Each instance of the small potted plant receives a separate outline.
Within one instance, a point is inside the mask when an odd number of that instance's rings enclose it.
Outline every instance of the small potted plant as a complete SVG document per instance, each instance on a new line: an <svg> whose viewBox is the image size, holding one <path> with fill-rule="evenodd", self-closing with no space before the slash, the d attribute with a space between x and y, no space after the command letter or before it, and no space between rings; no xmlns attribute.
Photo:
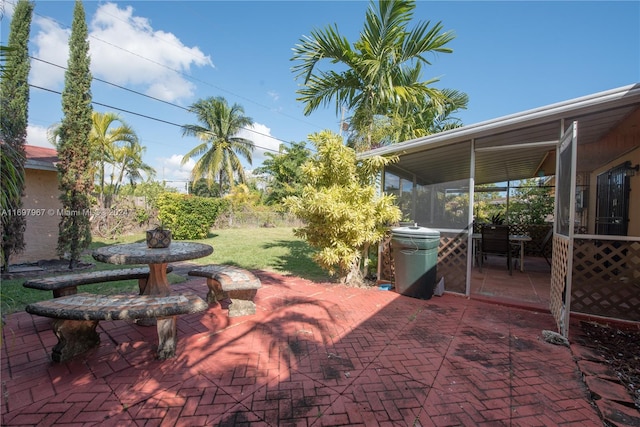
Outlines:
<svg viewBox="0 0 640 427"><path fill-rule="evenodd" d="M146 240L148 248L166 248L170 246L172 238L172 234L170 229L165 228L161 223L154 228L146 231Z"/></svg>

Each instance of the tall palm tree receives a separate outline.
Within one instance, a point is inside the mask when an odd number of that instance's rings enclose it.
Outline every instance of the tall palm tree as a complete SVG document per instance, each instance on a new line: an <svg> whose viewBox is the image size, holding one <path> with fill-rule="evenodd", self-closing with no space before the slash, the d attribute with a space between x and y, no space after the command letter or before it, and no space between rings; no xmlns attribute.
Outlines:
<svg viewBox="0 0 640 427"><path fill-rule="evenodd" d="M118 114L110 112L100 113L94 111L92 115L92 127L89 135L92 147L92 153L95 157L97 168L98 181L100 192L101 202L104 203L105 191L105 168L107 164L115 166L116 160L114 157L114 153L123 146L129 145L133 143L138 144L138 138L135 132Z"/></svg>
<svg viewBox="0 0 640 427"><path fill-rule="evenodd" d="M253 124L253 119L244 115L244 109L238 104L229 105L223 97L210 97L198 101L190 106L190 110L195 113L200 124L182 125L183 136L194 136L203 141L183 156L182 165L194 158L199 157L192 171L192 178L194 182L201 178L205 178L210 187L216 179L222 189L224 184L234 185L235 175L241 183L245 183L246 179L240 157L244 157L251 165L254 143L250 140L236 136L240 130Z"/></svg>
<svg viewBox="0 0 640 427"><path fill-rule="evenodd" d="M352 113L351 126L365 135L370 145L375 118L380 115L387 116L393 114L404 103L419 104L429 100L440 108L444 106L444 98L441 92L432 86L438 79L420 81L423 65L431 65L425 55L429 53L449 53L453 51L446 45L455 37L451 31L444 32L440 21L430 28L430 22L420 22L411 31L407 27L412 18L416 2L408 0L379 0L377 6L372 0L366 14L364 26L359 39L351 46L346 38L340 35L337 26L329 26L323 29L311 31L311 36L304 36L295 47L292 61L300 61L292 69L297 78L304 78L304 85L298 92L300 101L305 104L304 113L308 115L320 106L335 102L337 115L344 105ZM323 59L341 70L316 70Z"/></svg>

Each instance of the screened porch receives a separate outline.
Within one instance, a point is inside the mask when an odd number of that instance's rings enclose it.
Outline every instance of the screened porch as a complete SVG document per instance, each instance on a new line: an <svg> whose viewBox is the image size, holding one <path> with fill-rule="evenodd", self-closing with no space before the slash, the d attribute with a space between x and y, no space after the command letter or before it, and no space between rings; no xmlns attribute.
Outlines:
<svg viewBox="0 0 640 427"><path fill-rule="evenodd" d="M538 283L548 284L548 302L541 300L556 318L559 331L566 335L570 312L640 322L640 165L640 86L632 85L393 145L366 152L362 157L374 155L397 155L398 161L386 169L382 179L382 190L396 195L405 222L440 230L437 276L444 279L445 290L474 297L503 299L524 302L531 296L503 290L488 291L486 275L480 275L474 253L474 235L486 220L478 217L479 196L486 188L510 186L527 179L537 179L548 191L554 201L553 211L544 225L515 220L507 214L505 220L515 235L525 235L532 239L524 245L524 270L514 269L511 282L533 272L526 267L543 262ZM388 239L380 247L378 278L393 280L392 254ZM550 227L554 235L548 249L549 263L533 251L541 242ZM505 203L515 203L508 191ZM503 280L494 276L496 283ZM506 268L501 273L510 274Z"/></svg>

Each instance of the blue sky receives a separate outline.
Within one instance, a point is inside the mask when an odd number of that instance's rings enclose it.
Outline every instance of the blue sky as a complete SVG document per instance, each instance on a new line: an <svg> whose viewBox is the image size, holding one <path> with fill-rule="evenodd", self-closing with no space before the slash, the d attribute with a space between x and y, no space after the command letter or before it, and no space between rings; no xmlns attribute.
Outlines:
<svg viewBox="0 0 640 427"><path fill-rule="evenodd" d="M177 187L188 178L192 164L180 165L181 156L197 144L195 139L183 137L179 125L196 123L195 117L184 109L200 98L223 95L230 103L239 103L255 123L253 129L243 134L261 148L276 149L280 143L306 140L307 135L327 128L338 132L339 119L333 106L321 109L308 116L302 115L303 105L295 100L298 83L290 69L295 64L290 61L293 46L313 29L335 24L351 43L357 39L369 1L88 1L84 3L90 35L93 81L92 92L95 111L115 111L134 128L146 149L145 161L156 169L158 179L172 180ZM470 97L469 108L456 114L467 125L618 87L640 82L640 1L497 2L419 1L414 12L414 21L440 22L457 36L450 45L454 52L430 57L432 66L425 68L423 79L440 78L435 87L465 91ZM68 55L67 41L73 16L73 1L36 1L31 31L30 55L65 68ZM49 91L31 88L28 140L30 144L48 146L45 129L62 119L60 95ZM41 61L33 61L30 78L32 84L58 93L63 90L64 70ZM7 42L13 0L3 0L5 10L0 25L3 45ZM264 157L264 150L257 148L251 168L259 165ZM98 79L166 101L162 102L98 81Z"/></svg>

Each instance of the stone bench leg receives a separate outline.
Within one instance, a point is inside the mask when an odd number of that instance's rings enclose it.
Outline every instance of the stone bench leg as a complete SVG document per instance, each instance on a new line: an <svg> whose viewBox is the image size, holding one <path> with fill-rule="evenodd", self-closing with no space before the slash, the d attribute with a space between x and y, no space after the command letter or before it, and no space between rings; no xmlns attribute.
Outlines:
<svg viewBox="0 0 640 427"><path fill-rule="evenodd" d="M73 295L77 294L77 286L71 286L65 288L57 289L53 290L53 298L57 298L69 295Z"/></svg>
<svg viewBox="0 0 640 427"><path fill-rule="evenodd" d="M209 290L207 296L207 302L211 304L222 301L229 298L226 292L223 291L220 283L216 279L207 278L207 283Z"/></svg>
<svg viewBox="0 0 640 427"><path fill-rule="evenodd" d="M244 290L240 290L228 291L228 296L231 301L228 314L229 317L236 317L248 315L252 315L256 313L256 306L253 300L257 292L257 289L246 289Z"/></svg>
<svg viewBox="0 0 640 427"><path fill-rule="evenodd" d="M99 345L100 341L99 335L96 330L99 321L83 320L76 320L56 319L53 323L53 330L59 342L53 347L52 356L52 360L56 362L60 362L68 360L75 356Z"/></svg>
<svg viewBox="0 0 640 427"><path fill-rule="evenodd" d="M157 319L157 328L159 343L157 353L158 359L163 360L174 357L176 352L177 338L177 316L170 316L172 317L160 318Z"/></svg>
<svg viewBox="0 0 640 427"><path fill-rule="evenodd" d="M146 278L140 278L138 279L139 291L139 295L144 295L145 293L146 288L148 279Z"/></svg>

